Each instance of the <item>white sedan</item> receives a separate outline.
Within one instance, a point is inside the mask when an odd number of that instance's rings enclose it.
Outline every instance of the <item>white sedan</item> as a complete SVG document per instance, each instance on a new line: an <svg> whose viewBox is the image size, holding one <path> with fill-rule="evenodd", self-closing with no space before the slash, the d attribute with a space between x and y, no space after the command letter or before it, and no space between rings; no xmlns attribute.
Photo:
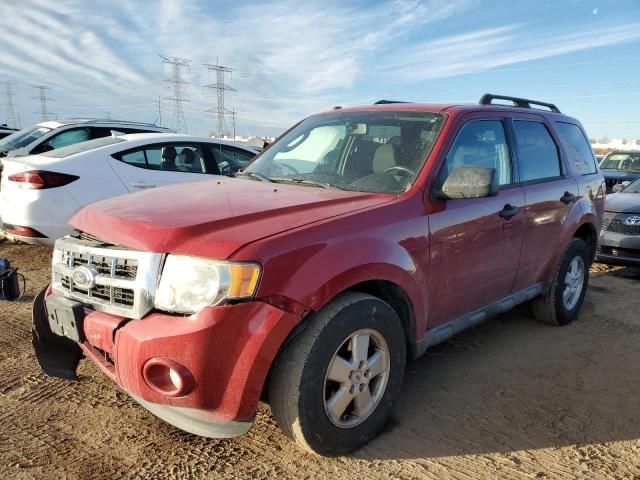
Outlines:
<svg viewBox="0 0 640 480"><path fill-rule="evenodd" d="M213 175L232 175L260 152L254 148L220 140L175 134L144 133L101 138L65 147L38 155L15 158L4 158L0 192L0 214L4 234L11 239L34 244L53 244L56 239L73 231L67 222L73 214L89 203L127 193L170 184L208 179Z"/></svg>

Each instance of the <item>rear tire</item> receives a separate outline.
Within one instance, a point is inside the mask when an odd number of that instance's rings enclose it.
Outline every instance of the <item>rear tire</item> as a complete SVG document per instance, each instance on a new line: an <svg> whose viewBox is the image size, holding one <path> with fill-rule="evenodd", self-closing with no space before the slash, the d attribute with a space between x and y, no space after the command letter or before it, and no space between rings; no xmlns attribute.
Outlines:
<svg viewBox="0 0 640 480"><path fill-rule="evenodd" d="M355 292L341 295L308 320L309 324L282 349L275 363L268 390L272 413L277 423L287 436L309 451L324 456L336 456L345 454L359 447L375 436L388 420L393 403L400 391L406 360L406 347L403 327L396 313L388 304L373 296Z"/></svg>
<svg viewBox="0 0 640 480"><path fill-rule="evenodd" d="M544 323L561 326L571 323L577 316L584 299L588 285L589 269L591 258L588 246L582 239L573 238L567 249L554 277L553 284L547 293L532 301L533 314L535 318Z"/></svg>

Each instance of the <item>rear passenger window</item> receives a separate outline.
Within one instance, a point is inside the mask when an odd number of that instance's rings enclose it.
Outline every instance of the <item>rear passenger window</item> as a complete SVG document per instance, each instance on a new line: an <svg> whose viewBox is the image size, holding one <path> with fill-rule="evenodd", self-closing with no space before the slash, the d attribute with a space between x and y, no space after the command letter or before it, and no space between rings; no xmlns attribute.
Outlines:
<svg viewBox="0 0 640 480"><path fill-rule="evenodd" d="M191 173L207 173L201 147L196 144L170 144L166 145L155 145L137 150L131 151L120 156L121 161L136 167L157 170Z"/></svg>
<svg viewBox="0 0 640 480"><path fill-rule="evenodd" d="M454 169L463 166L475 166L496 168L500 185L505 185L511 183L511 165L509 151L502 122L498 120L478 120L469 122L463 126L447 156L445 165L440 174L440 179L442 183Z"/></svg>
<svg viewBox="0 0 640 480"><path fill-rule="evenodd" d="M514 121L517 144L518 162L520 170L520 177L522 182L539 180L557 177L561 176L560 160L556 144L543 123L532 121L519 121Z"/></svg>
<svg viewBox="0 0 640 480"><path fill-rule="evenodd" d="M576 125L562 122L556 122L556 129L563 144L570 161L574 163L578 172L583 175L596 173L597 169L594 156L591 148L581 128Z"/></svg>
<svg viewBox="0 0 640 480"><path fill-rule="evenodd" d="M131 152L122 155L121 160L127 164L141 168L146 168L146 162L145 157L144 150L139 150Z"/></svg>

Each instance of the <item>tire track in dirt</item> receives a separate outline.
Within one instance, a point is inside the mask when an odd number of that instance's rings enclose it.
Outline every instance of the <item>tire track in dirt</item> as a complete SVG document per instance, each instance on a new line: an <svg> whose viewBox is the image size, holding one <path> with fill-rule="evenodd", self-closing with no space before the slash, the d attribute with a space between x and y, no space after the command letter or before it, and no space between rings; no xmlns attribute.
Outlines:
<svg viewBox="0 0 640 480"><path fill-rule="evenodd" d="M82 479L295 478L377 479L381 478L442 479L511 478L515 479L640 478L640 446L637 410L640 393L640 316L630 313L640 311L640 276L629 271L604 268L592 275L592 288L579 322L562 329L536 324L522 308L493 320L434 349L408 368L402 395L394 411L394 419L380 436L349 458L324 459L302 452L277 429L266 405L261 406L252 430L246 436L228 440L203 439L180 431L147 413L88 361L80 365L81 381L76 383L45 377L39 370L30 345L30 301L0 305L0 471L4 478ZM27 296L32 296L48 282L50 249L1 244L0 255L8 257L28 276Z"/></svg>

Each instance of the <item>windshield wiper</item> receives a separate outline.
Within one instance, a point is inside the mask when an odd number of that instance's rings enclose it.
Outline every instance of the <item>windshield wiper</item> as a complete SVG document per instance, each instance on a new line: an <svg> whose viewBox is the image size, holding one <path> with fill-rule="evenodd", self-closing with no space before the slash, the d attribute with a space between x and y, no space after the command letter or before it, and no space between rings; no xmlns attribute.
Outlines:
<svg viewBox="0 0 640 480"><path fill-rule="evenodd" d="M269 178L261 174L251 171L238 171L235 176L236 177L241 176L245 176L258 179L259 180L265 182L271 182L273 181Z"/></svg>
<svg viewBox="0 0 640 480"><path fill-rule="evenodd" d="M278 183L293 183L321 187L326 189L335 188L339 188L327 183L322 182L310 179L297 178L293 177L271 177L270 181Z"/></svg>

